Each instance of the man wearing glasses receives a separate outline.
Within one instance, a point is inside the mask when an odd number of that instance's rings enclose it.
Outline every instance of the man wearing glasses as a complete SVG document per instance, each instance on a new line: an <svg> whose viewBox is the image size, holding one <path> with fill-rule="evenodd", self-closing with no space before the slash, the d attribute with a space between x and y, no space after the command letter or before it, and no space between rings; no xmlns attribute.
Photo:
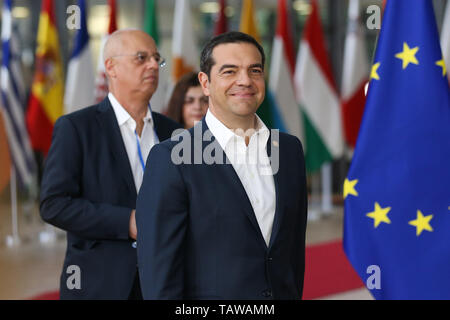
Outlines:
<svg viewBox="0 0 450 320"><path fill-rule="evenodd" d="M151 112L149 102L158 85L159 70L164 64L153 39L145 32L127 29L117 31L110 36L104 48L104 61L108 82L109 94L101 103L61 117L55 124L52 143L46 163L42 182L40 212L43 219L50 224L67 231L67 251L61 276L60 289L60 299L141 299L137 268L135 207L137 194L140 188L148 154L155 144L169 138L174 130L181 126L158 113Z"/></svg>

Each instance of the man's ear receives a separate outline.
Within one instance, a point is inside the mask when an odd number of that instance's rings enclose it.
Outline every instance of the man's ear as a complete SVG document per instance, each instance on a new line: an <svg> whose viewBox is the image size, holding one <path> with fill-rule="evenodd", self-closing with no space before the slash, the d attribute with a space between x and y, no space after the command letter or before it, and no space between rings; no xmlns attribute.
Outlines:
<svg viewBox="0 0 450 320"><path fill-rule="evenodd" d="M114 69L115 64L113 60L114 59L109 58L104 62L105 66L105 71L108 77L110 78L114 78L116 77L116 73L115 68Z"/></svg>
<svg viewBox="0 0 450 320"><path fill-rule="evenodd" d="M198 78L204 95L206 96L210 96L209 85L209 79L207 74L203 72L199 72L198 74Z"/></svg>

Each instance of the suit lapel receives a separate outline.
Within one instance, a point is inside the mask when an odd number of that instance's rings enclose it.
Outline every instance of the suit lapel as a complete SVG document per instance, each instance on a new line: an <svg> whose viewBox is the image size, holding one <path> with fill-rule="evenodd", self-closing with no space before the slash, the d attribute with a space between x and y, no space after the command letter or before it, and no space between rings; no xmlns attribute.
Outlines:
<svg viewBox="0 0 450 320"><path fill-rule="evenodd" d="M258 235L259 242L263 245L264 249L268 249L256 218L253 208L243 185L240 179L231 163L227 157L224 151L220 145L217 141L213 135L212 142L202 140L201 144L197 144L203 146L202 150L211 143L217 144L214 150L220 150L221 154L219 156L220 159L224 159L224 164L215 164L215 166L222 176L224 181L229 181L231 187L237 198L236 199L241 205L243 210L250 221L255 231ZM204 117L201 123L202 125L203 136L205 131L209 130ZM196 140L200 137L195 137Z"/></svg>
<svg viewBox="0 0 450 320"><path fill-rule="evenodd" d="M283 188L287 185L283 181L284 176L281 167L280 159L282 159L280 147L279 137L279 133L271 131L270 137L269 137L266 148L269 158L271 161L272 171L277 173L273 175L275 188L276 198L276 207L274 219L273 224L272 232L269 245L269 250L273 245L274 241L275 241L280 229L281 224L285 209L283 204L286 203L283 199L283 195L287 194L285 189ZM271 158L273 153L273 159Z"/></svg>
<svg viewBox="0 0 450 320"><path fill-rule="evenodd" d="M113 109L107 97L99 104L97 116L97 119L109 145L112 155L116 162L117 173L121 175L134 197L137 196L136 188L134 182L133 176L128 157L118 123Z"/></svg>

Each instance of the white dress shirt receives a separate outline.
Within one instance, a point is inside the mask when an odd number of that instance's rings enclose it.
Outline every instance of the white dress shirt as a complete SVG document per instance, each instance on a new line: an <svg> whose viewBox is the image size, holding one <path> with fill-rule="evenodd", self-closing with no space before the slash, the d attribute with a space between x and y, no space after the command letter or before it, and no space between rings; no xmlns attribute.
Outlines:
<svg viewBox="0 0 450 320"><path fill-rule="evenodd" d="M108 93L108 97L114 110L128 157L133 175L136 189L138 193L142 183L144 171L142 165L138 151L138 144L139 142L143 160L145 166L149 152L156 142L152 116L149 108L143 120L144 121L144 125L140 138L136 133L136 122L117 100L112 93Z"/></svg>
<svg viewBox="0 0 450 320"><path fill-rule="evenodd" d="M244 137L237 135L214 116L208 108L205 120L210 130L224 151L238 176L244 188L252 206L261 231L267 246L269 245L271 236L276 205L276 198L274 180L272 174L267 174L267 169L270 165L269 159L266 150L266 146L270 133L268 129L257 115L257 128L254 133L250 138L248 146L246 146Z"/></svg>

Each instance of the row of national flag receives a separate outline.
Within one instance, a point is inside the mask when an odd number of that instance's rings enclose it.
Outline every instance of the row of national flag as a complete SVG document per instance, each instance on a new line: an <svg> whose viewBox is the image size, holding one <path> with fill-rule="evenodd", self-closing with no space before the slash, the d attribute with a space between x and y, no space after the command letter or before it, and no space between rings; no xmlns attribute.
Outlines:
<svg viewBox="0 0 450 320"><path fill-rule="evenodd" d="M360 13L360 0L349 0L349 15L343 65L342 89L338 90L334 79L321 25L317 0L311 0L312 10L304 29L298 52L295 56L290 17L290 0L277 0L277 26L271 54L271 62L265 101L258 112L269 126L294 134L302 140L306 153L307 167L310 172L316 171L325 163L340 157L343 153L346 145L351 148L355 146L363 113L365 101L364 90L369 78L369 68ZM5 126L15 122L15 127L7 128L11 151L16 143L23 140L22 144L45 154L49 149L53 124L59 116L102 100L107 95L107 85L101 51L99 56L97 74L94 76L86 20L88 15L85 0L78 0L81 16L81 28L77 31L65 78L64 76L52 0L43 0L37 40L36 66L28 108L24 108L24 100L20 103L22 115L26 111L26 125L29 135L29 139L18 111L14 120L8 120L7 109L4 105ZM160 78L160 85L151 102L160 110L170 93L170 87L181 75L191 70L198 70L199 52L192 22L190 0L175 0L172 52L172 80L163 72ZM240 30L260 39L255 22L253 0L243 0ZM159 43L156 0L146 0L145 30ZM13 160L23 181L28 181L25 164L30 156L30 152L20 154L16 151L12 151ZM447 5L447 12L442 34L443 53L450 57L450 12L450 5ZM219 0L220 8L214 35L227 31L226 0ZM108 35L117 29L117 0L108 0L110 11L108 33L103 37L101 49ZM3 19L4 23L13 22L9 12L9 19ZM5 1L5 5L13 6L12 1ZM9 11L5 9L2 15L7 16Z"/></svg>
<svg viewBox="0 0 450 320"><path fill-rule="evenodd" d="M346 145L354 148L354 154L344 187L344 248L349 260L376 299L450 299L450 192L450 81L445 61L450 65L450 2L447 6L440 41L431 0L387 0L373 65L369 67L360 17L360 0L349 0L349 15L343 65L342 89L337 89L326 49L317 0L311 0L311 11L295 57L288 0L278 0L276 36L273 42L270 72L265 100L258 111L268 125L296 135L302 140L306 153L307 168L312 171L343 154ZM81 13L81 28L77 33L68 68L64 95L64 77L52 0L43 0L37 38L36 65L28 108L20 65L17 32L12 19L12 0L4 0L2 15L2 55L0 92L4 129L7 133L11 161L21 181L27 186L37 179L32 149L46 153L50 145L53 124L62 113L73 111L102 99L108 93L101 59L96 81L94 78L86 22L86 0L78 0ZM198 70L198 52L192 25L189 0L176 0L173 34L173 80L187 71ZM254 17L252 0L243 0L240 29L260 41ZM156 0L147 0L146 30L159 43ZM227 31L225 11L226 3L222 0L215 35ZM108 35L117 29L115 0L108 0L111 9ZM10 162L2 155L0 162L2 169ZM365 88L369 82L366 102Z"/></svg>

